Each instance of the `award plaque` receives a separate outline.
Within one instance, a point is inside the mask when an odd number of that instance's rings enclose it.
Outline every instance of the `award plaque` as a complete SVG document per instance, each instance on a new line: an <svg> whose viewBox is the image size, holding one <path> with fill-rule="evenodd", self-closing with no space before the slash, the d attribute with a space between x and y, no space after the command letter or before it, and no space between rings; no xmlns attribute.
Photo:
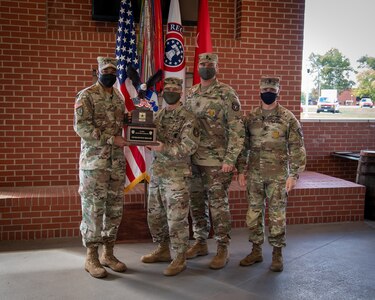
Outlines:
<svg viewBox="0 0 375 300"><path fill-rule="evenodd" d="M141 146L152 145L159 145L156 141L156 127L153 122L153 111L146 108L137 107L132 111L130 112L131 116L125 115L125 119L124 123L127 125L126 132L126 139L130 145L137 145Z"/></svg>
<svg viewBox="0 0 375 300"><path fill-rule="evenodd" d="M157 112L158 108L157 103L152 98L153 92L154 94L153 88L162 78L162 70L159 70L148 79L146 83L142 83L137 70L131 65L127 65L127 74L137 92L137 96L132 98L132 100L136 108L130 112L130 115L125 115L124 123L127 125L126 132L126 141L131 145L137 145L141 146L152 145L159 145L156 141L156 127L153 122L153 112Z"/></svg>

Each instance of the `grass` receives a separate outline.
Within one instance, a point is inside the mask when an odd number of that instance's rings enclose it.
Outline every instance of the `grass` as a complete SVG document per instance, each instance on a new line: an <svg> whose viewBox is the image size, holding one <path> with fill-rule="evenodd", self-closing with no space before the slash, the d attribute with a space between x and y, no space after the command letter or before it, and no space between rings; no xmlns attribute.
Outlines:
<svg viewBox="0 0 375 300"><path fill-rule="evenodd" d="M301 119L338 119L342 120L349 119L359 119L368 120L370 119L375 121L375 107L371 108L361 108L358 106L340 106L340 112L338 113L324 112L316 113L317 105L308 105L308 114L305 114L305 112L301 113ZM305 111L305 106L303 108Z"/></svg>

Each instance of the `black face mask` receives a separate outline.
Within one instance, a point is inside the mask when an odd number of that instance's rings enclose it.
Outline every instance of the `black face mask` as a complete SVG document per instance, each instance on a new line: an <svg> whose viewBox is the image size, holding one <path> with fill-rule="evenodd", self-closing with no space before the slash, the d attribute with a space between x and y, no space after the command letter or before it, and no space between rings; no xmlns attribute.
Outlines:
<svg viewBox="0 0 375 300"><path fill-rule="evenodd" d="M203 68L199 68L198 72L199 72L200 77L205 80L208 80L213 78L216 74L216 69L214 68L209 68L201 67Z"/></svg>
<svg viewBox="0 0 375 300"><path fill-rule="evenodd" d="M264 93L260 93L260 96L262 100L265 104L270 105L275 102L276 98L277 98L277 94L272 92L266 92Z"/></svg>
<svg viewBox="0 0 375 300"><path fill-rule="evenodd" d="M114 74L100 74L99 77L100 82L106 87L109 88L113 86L116 81L116 75Z"/></svg>
<svg viewBox="0 0 375 300"><path fill-rule="evenodd" d="M167 104L172 105L177 103L181 97L181 93L177 92L163 92L163 97Z"/></svg>

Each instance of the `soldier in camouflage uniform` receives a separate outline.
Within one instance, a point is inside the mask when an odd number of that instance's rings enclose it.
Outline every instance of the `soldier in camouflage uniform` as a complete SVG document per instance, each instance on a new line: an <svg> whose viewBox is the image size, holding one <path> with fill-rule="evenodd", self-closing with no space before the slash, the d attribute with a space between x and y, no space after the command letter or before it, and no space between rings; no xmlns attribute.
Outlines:
<svg viewBox="0 0 375 300"><path fill-rule="evenodd" d="M81 138L81 149L79 165L79 177L80 181L79 190L82 206L82 221L80 227L83 243L87 250L85 268L93 277L100 278L107 276L107 272L102 266L110 267L114 271L122 272L126 270L126 266L113 255L113 249L116 239L118 229L122 218L123 208L125 173L125 161L123 149L126 143L122 136L123 121L125 109L123 97L119 91L112 87L116 80L116 70L117 60L110 58L98 57L98 63L99 69L98 74L99 80L93 85L79 92L76 98L74 120L74 129ZM103 252L99 262L98 247L103 244Z"/></svg>
<svg viewBox="0 0 375 300"><path fill-rule="evenodd" d="M246 135L244 149L238 159L239 182L243 187L246 183L244 174L247 166L247 194L249 205L246 218L247 225L250 231L249 240L253 245L251 253L239 262L241 266L249 266L263 260L261 246L264 241L264 229L265 199L268 199L269 225L269 234L268 241L273 247L272 263L270 269L278 273L283 270L282 248L286 246L286 210L288 193L294 188L299 175L305 168L306 158L303 136L300 124L294 115L276 101L279 94L279 78L266 76L261 78L260 85L261 106L257 108L245 118L245 125Z"/></svg>
<svg viewBox="0 0 375 300"><path fill-rule="evenodd" d="M243 147L244 135L244 129L238 96L234 90L228 85L220 82L216 79L218 55L210 53L204 53L199 55L199 63L198 68L201 80L200 84L193 86L187 94L186 101L186 106L188 110L192 111L198 120L201 133L201 140L197 152L192 156L193 170L193 178L191 186L191 212L195 242L189 249L187 253L187 259L208 254L207 242L210 226L209 212L210 210L216 240L218 245L216 254L208 266L213 269L219 269L225 266L229 258L228 249L231 227L231 218L228 200L228 191L237 157Z"/></svg>
<svg viewBox="0 0 375 300"><path fill-rule="evenodd" d="M180 102L182 91L182 79L171 77L164 80L163 97L168 106L158 113L155 119L157 134L158 146L150 146L155 156L151 168L151 181L149 186L148 209L148 222L153 241L159 244L152 253L142 256L141 260L145 263L171 261L169 242L176 253L175 258L164 271L164 275L169 276L175 275L186 269L186 251L188 247L189 233L188 215L189 211L189 196L188 181L191 177L191 166L190 157L198 147L200 133L196 119L193 114L185 109Z"/></svg>

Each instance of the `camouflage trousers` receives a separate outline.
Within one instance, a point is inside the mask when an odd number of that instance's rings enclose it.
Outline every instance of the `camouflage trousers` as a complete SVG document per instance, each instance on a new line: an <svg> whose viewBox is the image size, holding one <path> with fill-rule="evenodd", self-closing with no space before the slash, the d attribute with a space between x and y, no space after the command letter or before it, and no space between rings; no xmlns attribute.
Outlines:
<svg viewBox="0 0 375 300"><path fill-rule="evenodd" d="M231 227L231 217L228 199L228 191L232 178L233 172L225 173L221 172L221 167L213 167L193 165L192 171L193 175L190 188L191 196L190 205L193 224L194 238L200 240L204 240L208 238L210 227L209 211L211 213L211 217L216 240L221 244L227 245L229 243Z"/></svg>
<svg viewBox="0 0 375 300"><path fill-rule="evenodd" d="M249 241L256 244L264 244L265 226L265 215L266 199L268 205L269 231L268 242L274 247L285 247L286 243L286 217L287 195L285 188L285 180L264 180L260 177L249 175L247 182L247 187L248 209L246 217L246 222L249 229Z"/></svg>
<svg viewBox="0 0 375 300"><path fill-rule="evenodd" d="M124 196L125 168L121 168L114 170L105 169L87 170L80 170L79 175L80 178L79 193L81 197L82 213L82 220L80 228L83 244L86 248L91 245L96 246L105 243L115 242L117 236L117 232L122 219Z"/></svg>
<svg viewBox="0 0 375 300"><path fill-rule="evenodd" d="M182 176L178 176L174 175L167 178L156 176L152 176L149 186L148 207L148 212L147 216L149 228L154 242L170 242L172 249L178 253L183 253L187 250L189 238L189 225L188 221L189 205L189 195L188 182L189 178Z"/></svg>

